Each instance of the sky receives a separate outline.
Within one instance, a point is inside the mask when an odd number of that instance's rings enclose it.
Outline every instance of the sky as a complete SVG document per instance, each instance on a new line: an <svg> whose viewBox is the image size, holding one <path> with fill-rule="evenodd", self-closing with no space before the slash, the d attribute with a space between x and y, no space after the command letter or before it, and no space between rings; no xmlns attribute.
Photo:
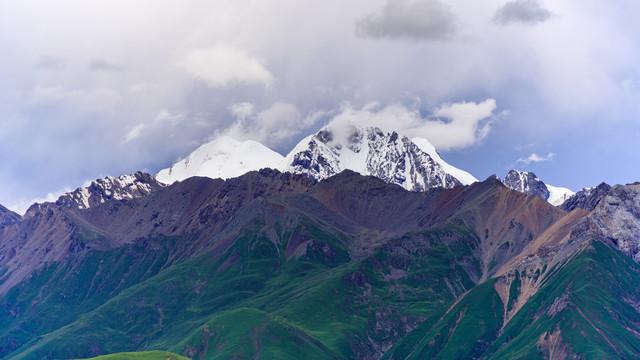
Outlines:
<svg viewBox="0 0 640 360"><path fill-rule="evenodd" d="M494 173L503 178L510 169L530 170L547 183L576 190L605 182L612 184L640 181L640 60L640 2L633 0L592 1L548 0L338 0L313 1L299 0L184 0L90 1L74 0L0 1L0 203L22 214L33 201L51 200L96 178L143 171L155 173L181 159L200 145L223 135L259 141L286 156L297 142L331 122L357 119L394 128L400 133L430 139L446 161L482 180Z"/></svg>

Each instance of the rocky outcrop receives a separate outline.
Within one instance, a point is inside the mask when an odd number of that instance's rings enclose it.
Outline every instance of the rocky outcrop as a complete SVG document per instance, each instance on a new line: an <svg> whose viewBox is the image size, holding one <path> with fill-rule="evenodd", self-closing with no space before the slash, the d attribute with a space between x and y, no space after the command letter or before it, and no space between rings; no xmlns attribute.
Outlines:
<svg viewBox="0 0 640 360"><path fill-rule="evenodd" d="M571 211L577 208L593 211L600 202L609 192L612 188L604 182L595 187L582 189L572 196L567 199L560 207L567 211Z"/></svg>
<svg viewBox="0 0 640 360"><path fill-rule="evenodd" d="M518 170L511 170L507 175L503 181L504 185L508 188L530 195L535 195L547 200L549 197L550 193L545 183L541 180L532 172L516 171Z"/></svg>
<svg viewBox="0 0 640 360"><path fill-rule="evenodd" d="M147 173L139 172L129 175L122 175L118 177L106 177L92 181L89 186L79 188L72 192L66 193L58 198L55 205L81 209L87 209L113 199L120 200L139 198L146 196L153 192L165 187L165 185L157 181L154 176Z"/></svg>
<svg viewBox="0 0 640 360"><path fill-rule="evenodd" d="M20 221L22 217L18 214L12 211L1 205L0 206L0 227L2 227L12 225Z"/></svg>
<svg viewBox="0 0 640 360"><path fill-rule="evenodd" d="M590 237L606 242L632 258L637 262L640 262L640 183L626 185L617 185L611 188L600 200L589 215L576 224L572 230L572 237ZM606 185L600 188L605 189Z"/></svg>

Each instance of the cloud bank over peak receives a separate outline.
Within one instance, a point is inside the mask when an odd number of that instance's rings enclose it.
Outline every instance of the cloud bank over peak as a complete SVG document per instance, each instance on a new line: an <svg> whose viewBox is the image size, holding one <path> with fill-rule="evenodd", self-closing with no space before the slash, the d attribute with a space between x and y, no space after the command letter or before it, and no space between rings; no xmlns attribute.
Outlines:
<svg viewBox="0 0 640 360"><path fill-rule="evenodd" d="M312 117L303 118L302 114L298 108L292 104L280 102L276 102L260 112L256 112L253 104L246 102L231 105L229 108L230 113L234 116L235 120L229 127L222 131L216 133L214 137L225 135L238 140L255 140L269 147L275 147L299 134L305 129L312 125L313 119Z"/></svg>
<svg viewBox="0 0 640 360"><path fill-rule="evenodd" d="M363 38L384 39L398 39L420 41L444 41L453 39L458 32L459 21L455 14L448 5L437 0L387 0L386 4L378 13L374 13L364 16L356 22L356 35Z"/></svg>
<svg viewBox="0 0 640 360"><path fill-rule="evenodd" d="M353 126L375 126L387 131L397 131L402 134L411 137L420 137L428 139L438 150L449 150L466 148L480 142L489 134L497 106L495 99L488 99L482 102L467 102L447 103L436 108L430 116L423 116L419 110L400 104L392 104L380 109L379 103L370 103L359 109L355 109L349 104L343 105L340 111L330 122L327 127L339 133Z"/></svg>

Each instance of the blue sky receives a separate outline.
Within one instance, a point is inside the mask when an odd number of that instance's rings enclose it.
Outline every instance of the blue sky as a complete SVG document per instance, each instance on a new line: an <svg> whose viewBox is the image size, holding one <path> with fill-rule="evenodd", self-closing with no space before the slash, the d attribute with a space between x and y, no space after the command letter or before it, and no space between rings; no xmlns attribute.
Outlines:
<svg viewBox="0 0 640 360"><path fill-rule="evenodd" d="M94 178L143 170L154 173L185 156L201 144L223 134L260 141L284 154L303 138L334 119L349 116L371 118L412 136L425 136L438 146L445 160L482 180L494 173L502 177L512 168L533 171L547 183L576 190L605 181L611 184L640 181L640 166L635 162L640 149L640 91L640 25L637 21L640 5L636 0L588 1L487 0L398 0L302 1L298 0L254 1L83 1L79 0L0 2L0 192L0 203L21 212L34 200L51 199Z"/></svg>

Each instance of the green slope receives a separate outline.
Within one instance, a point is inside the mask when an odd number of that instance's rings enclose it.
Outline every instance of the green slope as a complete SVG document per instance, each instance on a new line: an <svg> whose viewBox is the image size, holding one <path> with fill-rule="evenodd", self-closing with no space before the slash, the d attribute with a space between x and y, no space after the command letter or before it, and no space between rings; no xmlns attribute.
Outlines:
<svg viewBox="0 0 640 360"><path fill-rule="evenodd" d="M278 224L267 226L260 221L248 223L234 244L218 259L206 254L163 270L138 284L128 287L97 308L78 315L74 321L51 332L39 334L8 357L12 359L33 359L87 357L97 354L158 349L188 355L195 359L244 358L258 354L262 358L299 358L301 354L314 358L332 358L380 356L390 347L427 318L446 309L454 299L475 285L469 274L476 277L480 270L473 252L479 241L471 231L457 227L440 228L392 239L368 257L354 261L348 256L345 236L327 226L299 217L299 225L287 231ZM306 251L288 257L286 252L291 240L298 237L304 236Z"/></svg>
<svg viewBox="0 0 640 360"><path fill-rule="evenodd" d="M491 359L519 359L548 358L550 353L563 354L567 357L576 356L587 359L627 359L636 358L640 351L640 266L621 253L598 241L593 241L590 246L577 255L548 279L540 290L516 315L505 328L503 333L488 352Z"/></svg>
<svg viewBox="0 0 640 360"><path fill-rule="evenodd" d="M599 241L592 241L590 245L552 271L543 279L541 288L502 329L504 305L494 288L495 279L475 287L436 322L426 322L400 341L384 357L388 359L549 359L634 359L640 352L640 266L629 258ZM512 283L510 298L518 295L516 289L520 284L520 278Z"/></svg>
<svg viewBox="0 0 640 360"><path fill-rule="evenodd" d="M167 352L161 351L150 351L148 352L136 352L120 353L107 355L85 359L77 359L80 360L189 360L188 358Z"/></svg>

